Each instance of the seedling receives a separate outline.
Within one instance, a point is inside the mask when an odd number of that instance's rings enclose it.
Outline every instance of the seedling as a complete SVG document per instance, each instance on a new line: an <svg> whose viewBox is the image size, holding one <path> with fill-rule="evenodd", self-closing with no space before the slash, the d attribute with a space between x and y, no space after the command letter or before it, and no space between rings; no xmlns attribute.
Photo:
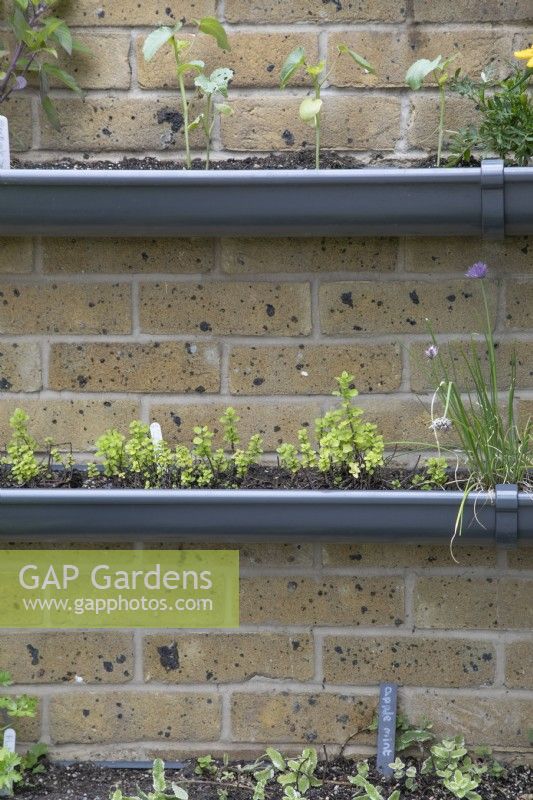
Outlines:
<svg viewBox="0 0 533 800"><path fill-rule="evenodd" d="M204 128L208 137L208 159L212 132L212 108L213 96L217 94L224 94L221 88L224 84L221 75L214 75L220 72L231 73L225 82L225 90L227 95L227 85L233 74L230 70L217 70L208 77L204 74L205 63L201 60L194 59L190 57L196 37L185 39L176 38L183 26L183 22L179 21L172 27L163 26L153 31L146 39L143 46L143 55L146 61L151 61L163 46L171 45L176 65L176 73L180 92L185 148L185 162L187 168L191 168L190 137L190 131L201 124ZM189 118L189 103L186 92L185 79L187 75L195 75L195 84L203 93L207 100L206 83L215 85L215 89L209 94L209 111L205 110L203 115L190 123ZM198 33L203 33L213 37L220 49L227 51L231 50L225 30L221 23L215 17L205 17L200 20L195 20ZM196 82L201 75L203 87ZM205 114L205 127L202 119Z"/></svg>
<svg viewBox="0 0 533 800"><path fill-rule="evenodd" d="M230 116L233 112L231 106L224 102L216 102L217 95L227 99L228 93L228 86L234 74L230 68L221 67L214 70L208 78L205 74L199 74L195 79L195 85L204 101L204 110L189 126L190 131L200 126L204 133L206 141L206 170L209 169L212 138L216 113L221 115Z"/></svg>
<svg viewBox="0 0 533 800"><path fill-rule="evenodd" d="M439 167L441 162L446 116L446 89L448 81L450 77L448 70L449 66L457 56L455 55L444 57L440 55L433 60L425 59L421 59L413 63L409 68L406 74L405 79L407 84L412 90L417 91L421 88L427 77L432 76L437 83L439 94L439 112L437 158L437 167Z"/></svg>
<svg viewBox="0 0 533 800"><path fill-rule="evenodd" d="M316 64L310 64L307 59L305 49L300 46L295 49L288 55L282 67L280 75L280 88L285 89L293 77L302 70L311 78L314 96L305 98L300 105L299 114L302 120L315 129L315 163L316 169L320 169L321 125L321 113L323 105L323 100L321 96L322 89L328 80L331 70L328 71L325 60L321 60ZM337 59L343 56L348 56L367 74L375 74L375 70L368 61L345 44L339 44L338 49Z"/></svg>

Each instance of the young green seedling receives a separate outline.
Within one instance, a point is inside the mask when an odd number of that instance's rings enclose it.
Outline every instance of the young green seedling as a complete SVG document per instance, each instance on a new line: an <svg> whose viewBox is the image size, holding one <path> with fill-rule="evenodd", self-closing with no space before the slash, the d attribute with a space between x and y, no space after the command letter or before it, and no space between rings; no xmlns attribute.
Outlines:
<svg viewBox="0 0 533 800"><path fill-rule="evenodd" d="M224 102L216 102L217 95L227 99L228 93L228 86L234 74L230 68L221 67L214 70L209 77L202 73L195 78L195 85L204 101L204 110L189 126L190 131L198 127L202 127L206 141L206 170L209 169L212 137L216 113L227 116L231 115L233 111L230 105Z"/></svg>
<svg viewBox="0 0 533 800"><path fill-rule="evenodd" d="M445 58L440 55L433 60L425 59L421 59L413 63L409 68L406 74L405 79L406 83L412 90L417 91L421 88L426 78L432 75L437 84L439 92L439 112L438 135L437 158L437 167L440 166L442 153L443 140L445 127L446 109L446 89L448 81L450 77L448 68L456 56L454 55Z"/></svg>
<svg viewBox="0 0 533 800"><path fill-rule="evenodd" d="M184 39L176 38L184 24L179 20L173 27L163 26L153 31L146 39L143 46L143 55L146 61L152 60L157 53L163 46L170 44L175 58L177 79L180 93L185 146L185 161L187 169L191 167L190 139L189 134L191 129L198 126L197 121L189 122L189 103L186 92L185 83L186 75L195 75L197 78L202 75L205 65L203 61L189 58L195 38ZM220 49L227 51L231 50L224 27L215 17L205 17L200 20L195 20L198 32L212 36L215 40Z"/></svg>
<svg viewBox="0 0 533 800"><path fill-rule="evenodd" d="M310 64L307 59L304 48L300 46L293 50L286 59L282 67L280 75L280 88L285 89L293 77L302 70L311 78L314 96L305 98L300 105L299 114L302 120L315 129L315 165L318 170L320 166L321 127L321 114L323 103L321 92L329 77L331 70L328 71L325 60L321 60L316 64ZM337 59L343 56L348 56L366 73L375 74L375 70L367 60L344 44L340 44L338 48Z"/></svg>

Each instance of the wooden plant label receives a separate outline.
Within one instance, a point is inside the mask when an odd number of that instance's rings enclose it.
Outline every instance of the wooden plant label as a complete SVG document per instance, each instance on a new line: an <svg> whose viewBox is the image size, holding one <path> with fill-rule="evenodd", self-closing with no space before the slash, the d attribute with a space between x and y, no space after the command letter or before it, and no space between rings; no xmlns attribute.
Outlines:
<svg viewBox="0 0 533 800"><path fill-rule="evenodd" d="M391 776L394 772L389 766L395 759L395 746L397 703L397 684L391 683L384 683L380 685L380 696L378 710L378 731L377 754L377 768L380 773L385 776Z"/></svg>

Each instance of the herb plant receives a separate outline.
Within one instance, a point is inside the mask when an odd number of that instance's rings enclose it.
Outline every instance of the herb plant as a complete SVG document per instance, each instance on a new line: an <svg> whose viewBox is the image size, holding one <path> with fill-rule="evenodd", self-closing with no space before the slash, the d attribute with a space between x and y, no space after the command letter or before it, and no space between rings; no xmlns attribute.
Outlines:
<svg viewBox="0 0 533 800"><path fill-rule="evenodd" d="M450 90L473 101L480 116L480 123L462 128L452 136L450 143L451 156L448 162L452 167L463 162L468 163L475 151L480 151L483 156L495 155L510 163L526 166L533 156L533 102L531 98L530 87L533 68L517 69L505 79L495 83L491 80L490 69L483 72L479 81L474 81L470 77L457 74L450 82Z"/></svg>
<svg viewBox="0 0 533 800"><path fill-rule="evenodd" d="M299 114L302 120L315 129L315 165L318 170L320 166L321 128L321 113L323 105L323 100L321 96L322 89L326 83L330 73L323 59L316 64L310 64L307 59L305 49L300 46L293 50L287 57L282 67L280 75L280 88L285 89L294 76L303 70L310 77L313 88L313 97L306 97L300 105ZM366 73L375 73L374 67L364 58L345 44L339 44L337 57L348 56Z"/></svg>
<svg viewBox="0 0 533 800"><path fill-rule="evenodd" d="M435 335L431 332L432 344L426 352L437 388L433 400L439 399L443 410L442 415L437 417L432 403L432 427L439 449L442 435L453 428L457 434L468 471L463 498L456 526L456 533L460 530L466 500L472 491L478 489L493 490L497 484L507 483L518 484L525 488L530 484L530 472L533 468L533 450L531 440L533 425L529 418L520 428L515 414L516 358L513 353L510 365L510 375L504 401L499 393L500 381L490 308L484 283L488 270L484 263L478 261L465 274L480 285L483 309L481 324L484 329L481 353L479 340L472 336L469 349L461 351L461 360L474 387L463 394L459 385L452 357L438 345ZM488 376L484 373L483 354L488 358Z"/></svg>
<svg viewBox="0 0 533 800"><path fill-rule="evenodd" d="M215 111L223 114L230 113L226 104L215 105L214 98L218 95L227 96L227 86L233 75L232 71L224 68L217 69L209 76L204 74L205 62L190 57L195 38L181 39L177 37L184 24L179 20L173 27L163 26L153 31L146 39L143 46L143 55L146 61L152 60L159 50L166 45L170 45L174 55L181 102L185 149L185 163L187 168L191 168L190 131L201 125L206 136L207 146L207 166L208 168L213 126L213 115ZM214 17L206 17L195 21L198 33L203 33L213 37L220 49L227 51L231 50L225 30L221 23ZM199 90L205 101L204 110L200 116L190 122L189 103L184 82L187 75L195 75L195 85Z"/></svg>
<svg viewBox="0 0 533 800"><path fill-rule="evenodd" d="M354 376L344 371L336 380L339 388L332 393L341 400L339 407L329 411L315 421L315 430L318 447L313 448L307 429L301 429L298 434L299 448L289 443L282 444L277 450L280 466L293 473L297 472L301 469L316 469L329 475L334 483L340 484L347 479L354 485L358 485L383 464L384 445L383 438L377 431L376 425L362 421L363 410L352 403L358 393L353 386Z"/></svg>
<svg viewBox="0 0 533 800"><path fill-rule="evenodd" d="M437 152L437 168L441 163L444 136L446 121L446 88L450 77L448 69L455 56L444 57L440 55L433 60L425 59L418 60L411 65L406 74L405 79L408 86L415 91L419 90L422 86L427 78L432 77L437 83L439 94L439 120L437 128L438 133Z"/></svg>
<svg viewBox="0 0 533 800"><path fill-rule="evenodd" d="M13 10L6 20L13 42L13 47L0 46L0 104L8 99L12 94L23 90L27 87L29 75L38 76L40 100L43 110L54 128L58 129L60 125L57 112L49 95L50 79L56 79L78 95L83 94L75 80L68 72L56 65L60 49L70 57L74 51L89 51L73 38L70 29L63 20L52 14L53 7L58 4L58 0L14 0Z"/></svg>
<svg viewBox="0 0 533 800"><path fill-rule="evenodd" d="M125 796L118 787L111 795L111 800L188 800L188 792L183 788L174 782L168 787L165 772L165 763L160 759L156 759L153 764L152 771L152 781L153 791L146 793L139 788L137 794L132 796Z"/></svg>
<svg viewBox="0 0 533 800"><path fill-rule="evenodd" d="M229 451L219 448L213 449L214 433L206 426L195 426L192 447L180 444L173 451L165 441L152 442L149 426L139 421L131 422L128 438L114 429L108 431L96 441L97 456L102 459L104 475L119 484L127 483L146 488L232 487L244 478L250 467L258 461L263 451L262 438L256 434L251 437L245 448L236 447L241 441L236 427L239 419L234 409L229 408L221 418L223 429L223 440ZM96 464L90 469L90 478L96 480L100 473Z"/></svg>
<svg viewBox="0 0 533 800"><path fill-rule="evenodd" d="M24 778L24 774L28 772L34 774L43 771L43 767L39 760L48 752L45 744L35 744L27 753L22 755L12 752L4 747L0 746L0 793L12 794L15 785L22 782ZM13 720L28 717L35 717L37 710L37 699L24 694L16 696L12 695L0 696L0 737L7 728L11 726ZM11 674L6 671L0 670L0 687L9 687L12 683Z"/></svg>

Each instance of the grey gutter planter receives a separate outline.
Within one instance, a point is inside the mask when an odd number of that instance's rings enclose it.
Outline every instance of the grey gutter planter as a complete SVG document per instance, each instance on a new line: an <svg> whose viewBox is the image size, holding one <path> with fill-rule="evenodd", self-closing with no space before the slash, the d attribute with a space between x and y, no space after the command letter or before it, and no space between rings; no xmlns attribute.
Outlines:
<svg viewBox="0 0 533 800"><path fill-rule="evenodd" d="M153 490L10 489L0 491L0 541L16 536L37 539L60 537L71 538L93 536L157 538L163 536L187 541L203 538L207 541L316 540L395 542L445 542L451 539L462 492L422 491ZM518 541L533 540L533 497L518 491L515 485L498 486L495 495L480 493L469 498L466 510L462 539L468 542L503 542L512 544Z"/></svg>
<svg viewBox="0 0 533 800"><path fill-rule="evenodd" d="M504 167L501 161L488 160L480 168L422 169L367 168L359 170L310 170L185 172L181 171L0 170L0 236L273 236L483 236L487 238L533 234L533 167Z"/></svg>

